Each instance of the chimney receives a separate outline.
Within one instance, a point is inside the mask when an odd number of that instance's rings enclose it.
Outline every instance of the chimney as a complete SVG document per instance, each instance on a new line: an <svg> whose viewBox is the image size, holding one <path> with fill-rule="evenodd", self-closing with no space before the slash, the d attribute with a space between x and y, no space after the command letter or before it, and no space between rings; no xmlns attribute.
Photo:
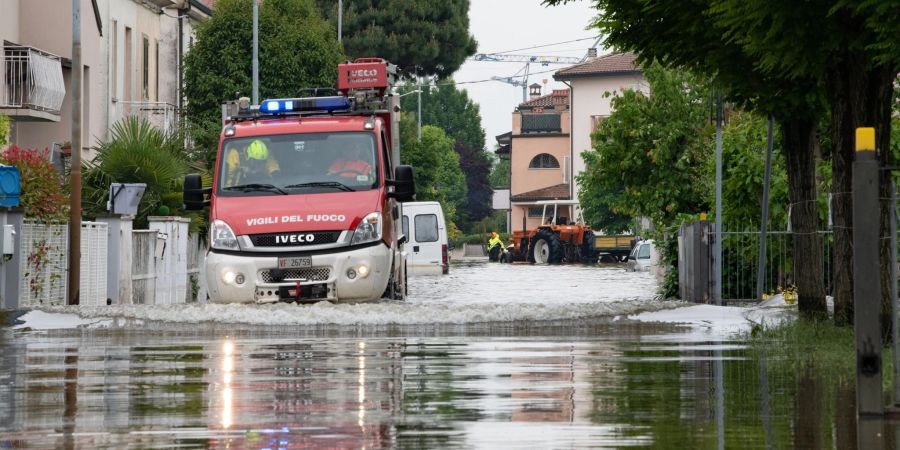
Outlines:
<svg viewBox="0 0 900 450"><path fill-rule="evenodd" d="M595 47L593 47L588 49L588 55L587 53L588 58L593 58L597 57L597 48Z"/></svg>
<svg viewBox="0 0 900 450"><path fill-rule="evenodd" d="M531 100L541 96L542 87L541 85L537 83L533 83L533 84L529 86L529 100Z"/></svg>

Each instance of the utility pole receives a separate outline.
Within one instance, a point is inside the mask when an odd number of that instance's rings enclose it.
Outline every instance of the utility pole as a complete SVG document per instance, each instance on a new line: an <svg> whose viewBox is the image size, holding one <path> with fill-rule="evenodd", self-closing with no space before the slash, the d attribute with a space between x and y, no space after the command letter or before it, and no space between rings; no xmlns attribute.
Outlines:
<svg viewBox="0 0 900 450"><path fill-rule="evenodd" d="M80 0L72 0L72 67L71 82L72 102L72 127L71 134L72 156L70 178L70 209L69 232L69 264L67 305L78 305L80 297L81 198L81 170L82 126L82 77Z"/></svg>
<svg viewBox="0 0 900 450"><path fill-rule="evenodd" d="M417 95L418 99L417 126L417 134L418 142L421 142L422 138L422 105L421 96L422 88L421 83L421 79L417 74L417 88L418 92Z"/></svg>
<svg viewBox="0 0 900 450"><path fill-rule="evenodd" d="M259 85L258 62L258 0L252 0L252 28L253 26L252 43L252 105L259 105Z"/></svg>
<svg viewBox="0 0 900 450"><path fill-rule="evenodd" d="M343 11L342 0L338 0L338 6L337 29L337 38L340 43L342 40L342 19Z"/></svg>
<svg viewBox="0 0 900 450"><path fill-rule="evenodd" d="M758 301L762 301L766 268L767 238L767 227L769 208L769 197L771 174L771 165L773 146L774 117L770 114L768 124L766 154L762 203L762 208L761 227L759 244L760 248L758 263L758 267L756 291Z"/></svg>
<svg viewBox="0 0 900 450"><path fill-rule="evenodd" d="M857 416L878 416L883 415L881 333L881 278L879 253L880 239L880 209L879 186L880 168L875 149L875 128L857 128L855 160L852 167L853 268L854 329L857 366L856 380Z"/></svg>
<svg viewBox="0 0 900 450"><path fill-rule="evenodd" d="M716 99L716 175L715 184L716 207L715 214L715 236L713 244L713 300L716 305L722 305L722 192L722 181L723 175L722 170L722 137L723 105L720 93L717 90Z"/></svg>

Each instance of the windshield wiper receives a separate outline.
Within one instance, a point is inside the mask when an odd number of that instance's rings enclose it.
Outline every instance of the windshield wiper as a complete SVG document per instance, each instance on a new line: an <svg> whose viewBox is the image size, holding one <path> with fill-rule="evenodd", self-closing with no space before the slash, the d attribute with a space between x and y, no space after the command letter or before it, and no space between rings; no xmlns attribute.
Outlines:
<svg viewBox="0 0 900 450"><path fill-rule="evenodd" d="M282 195L290 195L286 191L276 186L271 184L257 183L251 183L226 187L225 186L224 190L236 190L244 192L257 191L263 191L276 192Z"/></svg>
<svg viewBox="0 0 900 450"><path fill-rule="evenodd" d="M328 181L326 182L313 182L294 184L283 186L287 189L294 188L317 187L331 187L336 188L340 190L347 191L355 191L354 189L342 183L334 181Z"/></svg>

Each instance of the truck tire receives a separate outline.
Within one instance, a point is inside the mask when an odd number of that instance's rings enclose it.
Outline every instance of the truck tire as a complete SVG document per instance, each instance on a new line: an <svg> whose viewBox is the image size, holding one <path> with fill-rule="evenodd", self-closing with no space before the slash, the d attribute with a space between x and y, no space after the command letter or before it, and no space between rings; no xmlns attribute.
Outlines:
<svg viewBox="0 0 900 450"><path fill-rule="evenodd" d="M532 239L529 251L531 260L538 264L557 264L561 263L564 255L562 244L558 235L550 230L543 229L538 231Z"/></svg>
<svg viewBox="0 0 900 450"><path fill-rule="evenodd" d="M384 293L382 297L394 300L405 300L406 292L405 279L402 286L398 276L395 272L395 266L392 260L391 271L391 275ZM405 278L405 272L403 277Z"/></svg>
<svg viewBox="0 0 900 450"><path fill-rule="evenodd" d="M583 242L580 250L581 250L582 261L586 263L593 264L597 263L597 252L595 246L596 237L593 231L587 229L583 234Z"/></svg>

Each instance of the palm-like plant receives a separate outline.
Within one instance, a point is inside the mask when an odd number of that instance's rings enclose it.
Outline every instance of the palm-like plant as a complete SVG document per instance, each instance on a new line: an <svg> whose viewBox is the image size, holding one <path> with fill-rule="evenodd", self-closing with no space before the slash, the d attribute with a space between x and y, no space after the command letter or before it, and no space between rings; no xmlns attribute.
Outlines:
<svg viewBox="0 0 900 450"><path fill-rule="evenodd" d="M179 192L184 177L190 165L183 149L183 141L179 134L166 134L151 125L148 121L132 117L125 117L113 126L110 140L99 145L95 159L84 163L84 182L82 206L86 214L93 215L105 212L110 183L146 183L146 189L139 207L135 225L145 227L147 216L154 215L159 207L174 193Z"/></svg>

